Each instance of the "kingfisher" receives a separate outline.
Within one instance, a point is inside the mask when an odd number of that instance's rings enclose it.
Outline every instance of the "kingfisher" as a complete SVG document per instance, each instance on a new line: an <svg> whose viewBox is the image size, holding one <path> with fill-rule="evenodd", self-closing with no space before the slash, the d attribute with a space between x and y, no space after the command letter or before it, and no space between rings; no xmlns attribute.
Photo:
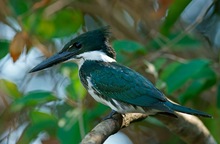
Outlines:
<svg viewBox="0 0 220 144"><path fill-rule="evenodd" d="M188 114L205 117L211 118L212 116L204 112L179 105L171 101L159 90L151 83L148 79L137 72L121 64L117 63L116 58L116 53L110 44L109 39L111 34L109 25L101 28L84 33L73 39L64 46L63 49L56 54L45 60L33 68L30 72L34 72L50 67L59 63L68 61L72 61L78 65L79 71L79 77L82 84L87 90L90 95L97 101L101 103L110 107L114 111L122 114L129 113L144 113L148 115L165 114L170 116L177 117L175 111Z"/></svg>

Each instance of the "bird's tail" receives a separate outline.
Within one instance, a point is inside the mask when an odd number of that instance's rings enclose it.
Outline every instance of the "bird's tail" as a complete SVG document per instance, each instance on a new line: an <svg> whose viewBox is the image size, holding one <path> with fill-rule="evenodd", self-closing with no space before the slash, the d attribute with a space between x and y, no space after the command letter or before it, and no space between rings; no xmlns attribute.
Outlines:
<svg viewBox="0 0 220 144"><path fill-rule="evenodd" d="M187 107L172 103L173 102L168 101L164 103L166 104L164 105L166 105L171 109L175 111L176 111L189 114L199 116L205 117L212 118L212 116L204 112L198 110L192 109Z"/></svg>

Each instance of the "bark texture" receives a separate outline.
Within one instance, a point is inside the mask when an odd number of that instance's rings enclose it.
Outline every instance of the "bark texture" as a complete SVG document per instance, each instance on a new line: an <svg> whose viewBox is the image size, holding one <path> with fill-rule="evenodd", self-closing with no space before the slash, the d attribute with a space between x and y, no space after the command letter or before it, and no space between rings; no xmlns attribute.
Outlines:
<svg viewBox="0 0 220 144"><path fill-rule="evenodd" d="M163 123L170 131L174 133L184 141L189 144L217 144L217 143L213 137L203 123L197 117L185 114L179 113L177 113L178 118L168 117L170 116L158 115L154 116ZM81 144L101 144L111 135L119 131L121 128L129 126L131 123L145 119L148 115L137 113L129 113L131 114L126 114L122 116L121 114L114 114L112 118L105 120L101 122L94 128L88 133L82 141Z"/></svg>

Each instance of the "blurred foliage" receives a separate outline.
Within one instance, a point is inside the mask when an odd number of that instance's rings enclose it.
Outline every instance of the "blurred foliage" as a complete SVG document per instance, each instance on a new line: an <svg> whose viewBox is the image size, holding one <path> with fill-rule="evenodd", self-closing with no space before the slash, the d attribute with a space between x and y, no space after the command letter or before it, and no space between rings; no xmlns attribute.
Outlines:
<svg viewBox="0 0 220 144"><path fill-rule="evenodd" d="M122 63L131 67L147 77L171 99L187 106L205 111L213 115L215 119L202 119L217 141L220 142L219 136L220 114L219 53L214 52L200 36L190 33L181 29L178 24L179 17L185 7L189 4L190 0L184 1L173 0L131 1L83 0L85 1L59 0L43 0L39 1L17 0L2 0L0 3L0 22L8 26L16 32L15 37L9 41L1 37L0 42L0 58L3 58L9 52L15 63L23 51L28 52L32 47L36 47L46 56L50 56L52 52L60 48L56 47L54 39L59 40L64 43L73 36L83 31L97 28L104 25L110 25L113 33L112 44L117 53L117 60ZM0 80L0 108L0 134L7 133L0 142L5 139L22 124L27 124L17 143L21 144L28 143L37 138L40 133L47 133L49 138L42 142L49 143L79 143L84 136L88 132L110 111L106 106L97 103L88 95L78 79L78 71L76 65L68 62L62 65L58 71L70 79L70 84L66 89L66 94L67 98L64 100L57 98L55 93L41 91L35 91L26 94L18 90L16 84L7 80ZM184 143L172 134L167 132L163 125L154 118L151 118L144 121L144 123L137 123L123 131L129 135L134 143L155 143ZM49 112L42 110L49 107ZM159 6L155 12L155 5ZM161 20L166 15L165 20Z"/></svg>
<svg viewBox="0 0 220 144"><path fill-rule="evenodd" d="M168 35L170 30L178 19L181 14L185 8L191 1L192 0L186 0L182 1L174 0L174 1L169 7L168 15L166 16L165 20L161 26L160 30L162 34L167 35Z"/></svg>
<svg viewBox="0 0 220 144"><path fill-rule="evenodd" d="M2 58L9 52L8 48L10 43L9 42L4 40L0 40L0 45L1 49L0 58Z"/></svg>
<svg viewBox="0 0 220 144"><path fill-rule="evenodd" d="M10 81L2 79L0 79L1 88L1 92L2 91L8 96L12 97L13 99L20 98L22 95L17 88L17 85L14 83Z"/></svg>

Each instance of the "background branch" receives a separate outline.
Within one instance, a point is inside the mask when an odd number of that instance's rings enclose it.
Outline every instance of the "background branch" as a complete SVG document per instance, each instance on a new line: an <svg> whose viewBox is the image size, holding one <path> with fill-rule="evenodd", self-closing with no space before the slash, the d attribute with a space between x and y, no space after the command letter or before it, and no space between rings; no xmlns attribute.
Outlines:
<svg viewBox="0 0 220 144"><path fill-rule="evenodd" d="M184 141L189 144L217 144L217 143L213 137L203 123L197 117L185 114L179 113L177 113L178 119L162 115L156 115L155 117L163 123L170 131L174 133L180 138ZM88 133L82 141L81 143L84 144L100 144L104 142L109 136L115 133L121 129L122 128L129 126L130 123L142 120L146 118L147 116L146 114L132 113L131 113L123 116L123 117L119 114L114 114L113 118L105 120L99 123L96 127L92 129L92 131Z"/></svg>

